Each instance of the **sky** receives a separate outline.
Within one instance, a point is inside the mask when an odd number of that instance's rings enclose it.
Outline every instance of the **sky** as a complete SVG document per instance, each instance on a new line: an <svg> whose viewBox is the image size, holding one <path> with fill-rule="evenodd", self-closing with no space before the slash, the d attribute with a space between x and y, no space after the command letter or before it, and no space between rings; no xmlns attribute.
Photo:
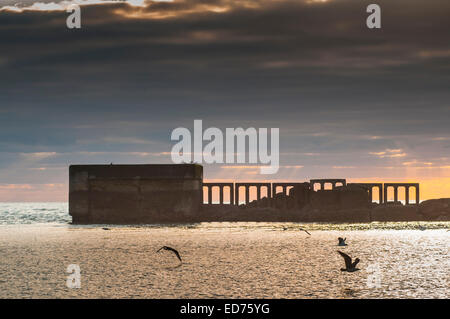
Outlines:
<svg viewBox="0 0 450 319"><path fill-rule="evenodd" d="M204 164L204 178L211 181L306 181L312 178L346 178L350 181L420 182L422 199L450 197L450 19L450 2L446 0L419 1L415 0L378 1L344 0L234 0L112 1L92 0L64 1L0 0L0 201L66 201L68 190L68 166L72 164L171 163L170 152L174 143L170 138L172 130L178 127L193 128L194 119L202 119L204 127L280 128L280 169L276 175L261 175L258 168L236 165ZM366 6L374 2L381 6L381 29L367 29L366 24ZM73 3L81 4L82 29L66 28L67 6Z"/></svg>

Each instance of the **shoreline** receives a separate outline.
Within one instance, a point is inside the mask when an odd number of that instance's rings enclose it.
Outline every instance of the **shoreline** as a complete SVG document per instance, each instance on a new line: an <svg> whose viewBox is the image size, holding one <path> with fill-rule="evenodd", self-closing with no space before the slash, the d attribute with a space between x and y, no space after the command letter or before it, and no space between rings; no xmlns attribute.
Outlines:
<svg viewBox="0 0 450 319"><path fill-rule="evenodd" d="M359 231L382 230L403 230L408 231L415 230L419 231L440 230L445 230L450 231L450 221L428 221L380 222L358 223L337 223L315 222L278 222L250 221L246 222L240 221L221 221L217 222L179 223L141 224L83 224L61 223L39 223L17 224L0 224L0 230L19 229L27 230L40 229L81 230L101 230L105 231L114 230L132 230L173 229L196 230L200 229L211 230L259 230L282 231L298 231L299 228L305 228L311 231Z"/></svg>

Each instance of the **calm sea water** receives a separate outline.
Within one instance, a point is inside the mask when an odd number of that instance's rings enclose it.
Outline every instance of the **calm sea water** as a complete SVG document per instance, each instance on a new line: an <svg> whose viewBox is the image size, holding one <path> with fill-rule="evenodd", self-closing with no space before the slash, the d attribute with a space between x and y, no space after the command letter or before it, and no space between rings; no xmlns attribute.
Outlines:
<svg viewBox="0 0 450 319"><path fill-rule="evenodd" d="M450 222L430 223L313 224L281 223L203 223L187 225L157 225L129 226L95 225L83 226L71 225L66 203L23 203L19 204L0 204L0 298L236 298L450 298ZM343 265L338 249L361 259L358 272L346 273L339 270ZM81 289L70 289L66 286L67 268L72 263L81 268ZM183 259L181 265L171 252L155 253L163 245L172 246L179 251ZM347 237L348 247L337 247L338 236ZM299 229L306 228L311 236Z"/></svg>
<svg viewBox="0 0 450 319"><path fill-rule="evenodd" d="M68 213L68 203L0 203L0 225L9 225L32 224L48 224L46 223L65 224L71 222L71 217Z"/></svg>

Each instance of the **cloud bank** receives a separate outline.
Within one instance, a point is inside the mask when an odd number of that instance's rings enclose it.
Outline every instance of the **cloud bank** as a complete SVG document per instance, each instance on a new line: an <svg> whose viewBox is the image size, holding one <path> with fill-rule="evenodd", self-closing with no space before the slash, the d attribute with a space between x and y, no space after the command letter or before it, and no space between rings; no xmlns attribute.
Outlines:
<svg viewBox="0 0 450 319"><path fill-rule="evenodd" d="M370 30L365 27L366 7L371 1L347 0L321 2L282 0L275 1L187 0L137 2L86 0L82 8L82 29L69 31L66 27L67 12L60 10L37 10L24 8L67 5L70 1L25 1L18 11L5 10L6 6L14 7L15 2L1 2L4 6L0 14L0 162L0 179L8 184L63 184L67 182L67 173L64 169L69 163L145 163L168 162L171 147L170 134L175 127L192 127L194 119L203 119L205 127L280 127L281 169L276 179L305 179L315 177L347 177L357 179L429 179L450 176L449 165L450 133L448 127L450 112L450 64L449 21L450 2L441 0L429 1L377 1L382 9L382 30ZM229 178L254 179L261 178L245 168L233 170L213 165L206 167L205 176L212 179ZM55 154L44 158L25 157L26 153Z"/></svg>

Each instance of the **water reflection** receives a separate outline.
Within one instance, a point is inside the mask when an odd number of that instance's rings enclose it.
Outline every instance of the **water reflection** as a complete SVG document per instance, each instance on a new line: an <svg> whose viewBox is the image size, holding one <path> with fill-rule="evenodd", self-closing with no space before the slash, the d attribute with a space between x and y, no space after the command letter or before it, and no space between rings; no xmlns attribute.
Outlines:
<svg viewBox="0 0 450 319"><path fill-rule="evenodd" d="M0 246L3 256L0 262L0 297L119 298L383 298L450 298L449 277L450 273L449 250L449 223L422 223L427 229L423 231L416 229L417 223L393 223L376 225L375 229L366 228L372 226L278 223L219 223L199 224L192 227L118 227L109 225L109 232L97 227L67 227L19 226L0 227ZM80 264L82 276L82 289L67 289L65 285L66 276L65 269L69 264ZM337 249L362 260L358 265L361 270L353 273L341 272L343 261ZM164 244L176 248L184 259L181 265L173 254L157 254L156 250ZM337 237L346 237L348 246L337 247ZM311 236L297 229L306 228Z"/></svg>

